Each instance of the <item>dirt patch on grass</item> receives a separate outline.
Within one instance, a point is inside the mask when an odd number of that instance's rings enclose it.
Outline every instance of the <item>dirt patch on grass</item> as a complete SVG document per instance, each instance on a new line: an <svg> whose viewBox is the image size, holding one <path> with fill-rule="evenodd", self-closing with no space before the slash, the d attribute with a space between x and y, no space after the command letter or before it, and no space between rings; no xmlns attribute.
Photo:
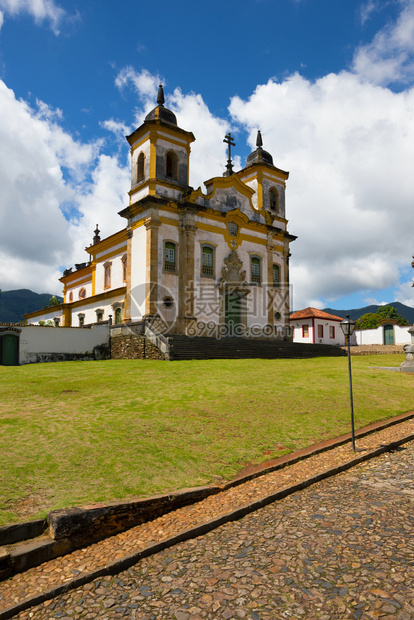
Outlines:
<svg viewBox="0 0 414 620"><path fill-rule="evenodd" d="M6 509L11 511L17 515L19 523L30 520L37 515L40 511L44 511L50 502L50 497L48 493L40 491L41 492L31 493L15 501L5 502Z"/></svg>

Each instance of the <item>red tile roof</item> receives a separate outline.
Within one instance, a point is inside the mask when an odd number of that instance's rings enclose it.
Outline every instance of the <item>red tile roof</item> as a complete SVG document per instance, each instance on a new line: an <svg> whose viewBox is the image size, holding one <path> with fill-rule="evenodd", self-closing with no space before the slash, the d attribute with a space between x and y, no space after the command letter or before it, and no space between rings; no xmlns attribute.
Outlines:
<svg viewBox="0 0 414 620"><path fill-rule="evenodd" d="M328 320L341 321L344 319L335 315L330 314L321 310L315 308L309 307L308 308L295 312L290 315L290 320L296 320L310 318L316 318Z"/></svg>

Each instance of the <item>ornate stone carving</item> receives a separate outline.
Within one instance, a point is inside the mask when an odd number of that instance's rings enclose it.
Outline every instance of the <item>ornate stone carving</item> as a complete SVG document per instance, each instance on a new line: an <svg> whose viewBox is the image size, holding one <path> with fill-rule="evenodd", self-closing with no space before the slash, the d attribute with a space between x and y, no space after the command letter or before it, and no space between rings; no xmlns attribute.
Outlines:
<svg viewBox="0 0 414 620"><path fill-rule="evenodd" d="M243 268L243 264L241 260L238 255L237 251L233 249L227 258L224 259L224 265L222 269L222 276L220 282L221 285L228 284L242 284L243 286L247 286L246 277L246 272Z"/></svg>

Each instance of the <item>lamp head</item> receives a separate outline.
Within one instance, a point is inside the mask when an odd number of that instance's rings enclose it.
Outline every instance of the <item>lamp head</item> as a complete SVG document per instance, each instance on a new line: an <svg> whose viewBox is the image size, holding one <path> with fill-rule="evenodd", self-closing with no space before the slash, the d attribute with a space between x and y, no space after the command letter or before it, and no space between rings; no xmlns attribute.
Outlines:
<svg viewBox="0 0 414 620"><path fill-rule="evenodd" d="M340 324L342 330L345 336L349 336L348 337L352 335L354 331L356 322L351 320L348 314L346 317Z"/></svg>

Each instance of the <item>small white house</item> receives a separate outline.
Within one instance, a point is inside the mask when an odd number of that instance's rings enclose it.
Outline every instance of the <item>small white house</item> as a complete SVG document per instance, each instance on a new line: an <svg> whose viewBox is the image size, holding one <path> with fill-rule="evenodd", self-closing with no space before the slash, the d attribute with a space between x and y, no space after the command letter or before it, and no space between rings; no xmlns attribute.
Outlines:
<svg viewBox="0 0 414 620"><path fill-rule="evenodd" d="M298 343L319 344L329 344L337 346L345 346L345 338L340 325L344 318L310 307L296 312L290 315L290 324L293 329L293 341ZM351 344L356 344L354 334L351 338Z"/></svg>

